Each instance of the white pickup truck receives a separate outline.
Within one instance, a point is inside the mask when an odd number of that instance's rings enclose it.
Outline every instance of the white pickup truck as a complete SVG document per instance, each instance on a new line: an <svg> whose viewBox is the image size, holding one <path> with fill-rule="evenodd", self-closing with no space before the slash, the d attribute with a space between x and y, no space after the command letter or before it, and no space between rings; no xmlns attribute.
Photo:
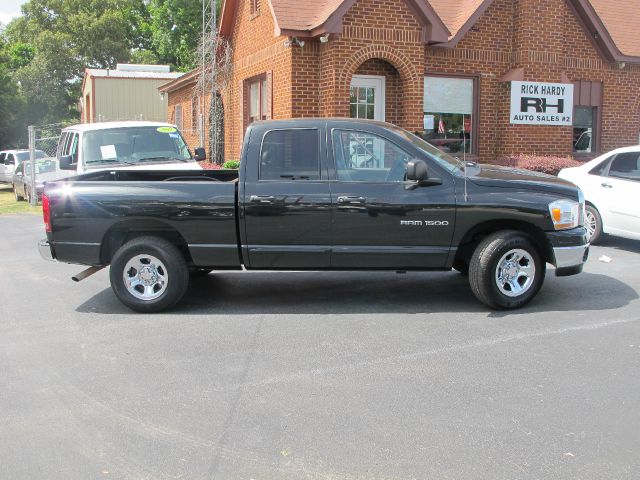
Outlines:
<svg viewBox="0 0 640 480"><path fill-rule="evenodd" d="M167 123L136 121L79 124L65 128L62 132L56 152L60 170L67 171L75 171L78 175L90 171L109 169L180 170L202 170L197 162L205 159L204 150L199 148L192 154L180 133L175 126Z"/></svg>

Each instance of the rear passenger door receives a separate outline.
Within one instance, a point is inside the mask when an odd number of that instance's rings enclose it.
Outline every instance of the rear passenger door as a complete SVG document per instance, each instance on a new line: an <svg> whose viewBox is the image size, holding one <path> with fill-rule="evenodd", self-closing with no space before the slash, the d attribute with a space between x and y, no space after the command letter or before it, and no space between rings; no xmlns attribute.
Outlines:
<svg viewBox="0 0 640 480"><path fill-rule="evenodd" d="M325 158L324 128L289 128L267 129L255 127L251 131L243 162L244 180L240 193L244 232L241 236L243 255L252 269L265 269L328 268L330 264L331 232L330 193Z"/></svg>

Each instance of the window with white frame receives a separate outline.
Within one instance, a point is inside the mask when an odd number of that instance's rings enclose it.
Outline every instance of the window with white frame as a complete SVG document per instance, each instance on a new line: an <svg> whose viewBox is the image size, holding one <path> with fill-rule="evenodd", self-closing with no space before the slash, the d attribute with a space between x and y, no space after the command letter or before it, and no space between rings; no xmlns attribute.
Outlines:
<svg viewBox="0 0 640 480"><path fill-rule="evenodd" d="M425 76L424 83L424 89L423 110L424 116L422 132L418 132L422 137L443 151L457 155L468 154L475 154L474 141L475 137L473 112L476 100L475 83L473 78L434 76Z"/></svg>

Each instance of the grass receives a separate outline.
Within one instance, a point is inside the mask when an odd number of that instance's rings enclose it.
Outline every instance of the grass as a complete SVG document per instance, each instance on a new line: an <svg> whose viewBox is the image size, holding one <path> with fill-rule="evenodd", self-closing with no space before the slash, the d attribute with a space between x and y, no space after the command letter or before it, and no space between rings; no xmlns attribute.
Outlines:
<svg viewBox="0 0 640 480"><path fill-rule="evenodd" d="M26 213L41 214L42 210L41 206L32 207L25 201L16 202L14 196L12 188L10 185L0 184L0 215Z"/></svg>

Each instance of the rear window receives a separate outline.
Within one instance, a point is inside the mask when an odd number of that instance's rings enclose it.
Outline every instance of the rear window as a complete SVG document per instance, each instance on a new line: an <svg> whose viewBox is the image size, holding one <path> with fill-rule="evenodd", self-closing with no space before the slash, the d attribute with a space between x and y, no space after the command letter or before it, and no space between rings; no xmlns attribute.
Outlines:
<svg viewBox="0 0 640 480"><path fill-rule="evenodd" d="M289 179L300 180L320 180L320 137L318 129L286 129L269 131L264 136L261 150L259 176L259 180L285 180Z"/></svg>

